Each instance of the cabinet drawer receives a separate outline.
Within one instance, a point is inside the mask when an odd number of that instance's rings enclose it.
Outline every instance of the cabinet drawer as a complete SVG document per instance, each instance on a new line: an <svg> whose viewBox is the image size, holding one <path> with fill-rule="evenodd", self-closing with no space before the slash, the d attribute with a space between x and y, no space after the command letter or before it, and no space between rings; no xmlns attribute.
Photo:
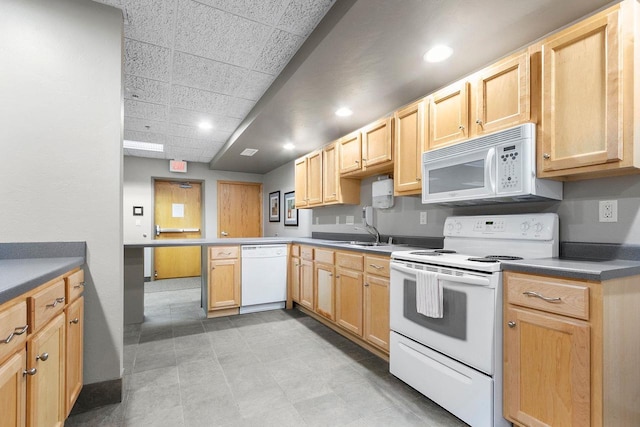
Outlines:
<svg viewBox="0 0 640 427"><path fill-rule="evenodd" d="M330 250L315 248L315 260L316 262L328 264L333 265L334 263L334 251Z"/></svg>
<svg viewBox="0 0 640 427"><path fill-rule="evenodd" d="M364 255L355 253L338 252L336 255L336 264L337 266L351 269L360 271L364 271L363 264L364 266Z"/></svg>
<svg viewBox="0 0 640 427"><path fill-rule="evenodd" d="M83 292L85 284L84 279L84 270L80 270L65 278L66 286L66 294L67 302L73 301L79 297Z"/></svg>
<svg viewBox="0 0 640 427"><path fill-rule="evenodd" d="M238 246L214 246L209 248L209 259L225 259L238 258L239 248Z"/></svg>
<svg viewBox="0 0 640 427"><path fill-rule="evenodd" d="M313 252L314 252L312 247L305 246L301 246L300 249L301 258L307 260L313 260Z"/></svg>
<svg viewBox="0 0 640 427"><path fill-rule="evenodd" d="M26 300L0 311L0 362L15 352L19 347L24 346L27 336L27 332L29 328L27 322L27 311Z"/></svg>
<svg viewBox="0 0 640 427"><path fill-rule="evenodd" d="M63 279L52 283L32 296L28 298L29 310L29 322L32 327L29 332L36 332L57 314L62 313L65 305L65 283Z"/></svg>
<svg viewBox="0 0 640 427"><path fill-rule="evenodd" d="M589 289L587 285L577 282L560 279L516 274L506 274L505 278L507 293L506 297L508 303L587 320L589 319Z"/></svg>
<svg viewBox="0 0 640 427"><path fill-rule="evenodd" d="M390 259L386 257L380 257L365 255L365 270L367 273L385 277L389 277L390 273L389 264L390 266Z"/></svg>
<svg viewBox="0 0 640 427"><path fill-rule="evenodd" d="M299 257L300 255L300 245L297 245L295 244L291 246L291 256Z"/></svg>

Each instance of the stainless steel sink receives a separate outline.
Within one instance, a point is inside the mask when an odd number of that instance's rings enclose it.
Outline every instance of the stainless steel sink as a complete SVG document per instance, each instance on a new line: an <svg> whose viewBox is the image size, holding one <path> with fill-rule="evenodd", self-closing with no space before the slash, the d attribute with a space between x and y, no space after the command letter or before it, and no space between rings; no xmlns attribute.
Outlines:
<svg viewBox="0 0 640 427"><path fill-rule="evenodd" d="M379 243L373 242L355 241L351 241L347 243L349 245L365 247L389 246L390 246L388 243L380 242Z"/></svg>

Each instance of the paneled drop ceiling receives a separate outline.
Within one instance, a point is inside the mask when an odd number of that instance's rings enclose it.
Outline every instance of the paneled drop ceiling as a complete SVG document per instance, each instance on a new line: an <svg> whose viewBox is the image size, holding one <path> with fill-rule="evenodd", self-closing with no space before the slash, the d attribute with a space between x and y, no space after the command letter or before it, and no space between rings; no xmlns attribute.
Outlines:
<svg viewBox="0 0 640 427"><path fill-rule="evenodd" d="M165 144L164 154L125 150L126 155L208 162L212 169L265 173L393 111L399 107L452 82L545 35L613 2L604 0L222 0L97 0L123 9L125 18L125 139ZM447 44L455 50L451 59L439 64L426 64L421 57L428 48L439 43ZM355 112L351 117L341 118L334 115L336 108L347 105ZM199 129L198 122L209 120L214 128L206 132ZM260 150L252 157L239 156L246 147ZM281 147L289 141L297 147L289 152Z"/></svg>

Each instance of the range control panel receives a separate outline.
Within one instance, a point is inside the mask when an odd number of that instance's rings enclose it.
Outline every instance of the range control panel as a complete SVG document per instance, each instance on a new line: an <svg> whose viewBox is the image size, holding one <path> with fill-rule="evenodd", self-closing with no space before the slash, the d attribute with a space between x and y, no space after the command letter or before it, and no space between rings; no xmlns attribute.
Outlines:
<svg viewBox="0 0 640 427"><path fill-rule="evenodd" d="M537 214L498 215L490 216L464 216L448 217L445 222L444 229L444 236L489 238L504 239L549 240L557 237L558 229L558 215L553 213Z"/></svg>

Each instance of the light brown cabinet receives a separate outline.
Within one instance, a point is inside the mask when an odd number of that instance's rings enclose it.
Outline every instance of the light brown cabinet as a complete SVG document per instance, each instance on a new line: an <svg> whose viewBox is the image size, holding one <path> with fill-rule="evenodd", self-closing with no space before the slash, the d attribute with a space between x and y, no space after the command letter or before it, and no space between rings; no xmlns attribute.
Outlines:
<svg viewBox="0 0 640 427"><path fill-rule="evenodd" d="M540 47L542 54L542 110L541 135L538 153L538 176L564 178L575 177L586 178L616 175L638 171L636 127L633 122L637 119L637 90L633 89L637 57L634 51L634 33L638 32L639 6L636 1L624 1L543 40Z"/></svg>
<svg viewBox="0 0 640 427"><path fill-rule="evenodd" d="M323 198L322 184L323 170L323 150L317 150L304 157L296 160L295 165L295 203L297 208L311 207L322 204Z"/></svg>
<svg viewBox="0 0 640 427"><path fill-rule="evenodd" d="M300 245L293 244L291 247L290 270L288 278L291 300L298 303L300 302L300 274L301 270L300 249Z"/></svg>
<svg viewBox="0 0 640 427"><path fill-rule="evenodd" d="M426 149L426 107L428 100L422 99L395 112L394 116L395 126L395 148L394 171L394 192L395 196L421 194L422 188L422 154Z"/></svg>
<svg viewBox="0 0 640 427"><path fill-rule="evenodd" d="M337 141L323 147L323 166L322 181L323 205L340 204L359 204L360 200L360 181L356 179L346 178L342 178L338 170L339 166L339 157L340 145Z"/></svg>
<svg viewBox="0 0 640 427"><path fill-rule="evenodd" d="M26 422L26 352L22 350L12 355L6 362L0 364L0 412L2 415L0 418L0 426L5 427L24 427Z"/></svg>
<svg viewBox="0 0 640 427"><path fill-rule="evenodd" d="M363 335L363 292L364 276L362 272L342 267L336 267L336 323L350 332L362 337Z"/></svg>
<svg viewBox="0 0 640 427"><path fill-rule="evenodd" d="M469 83L465 80L450 85L434 93L429 96L429 130L428 149L430 150L453 144L469 138Z"/></svg>
<svg viewBox="0 0 640 427"><path fill-rule="evenodd" d="M334 308L335 300L335 280L334 251L322 248L314 248L314 258L315 262L314 269L315 291L315 312L331 321L335 320L335 312Z"/></svg>
<svg viewBox="0 0 640 427"><path fill-rule="evenodd" d="M208 302L208 317L215 317L238 313L241 302L241 274L239 252L239 246L216 246L209 248Z"/></svg>
<svg viewBox="0 0 640 427"><path fill-rule="evenodd" d="M314 310L314 271L313 258L314 248L307 246L301 246L300 251L301 255L300 264L300 289L299 304L304 307L310 310Z"/></svg>
<svg viewBox="0 0 640 427"><path fill-rule="evenodd" d="M341 175L346 176L359 177L370 176L377 173L388 172L393 169L393 117L387 117L379 120L359 130L345 136L341 138L337 141L340 147L339 157L340 159L340 166L339 170Z"/></svg>
<svg viewBox="0 0 640 427"><path fill-rule="evenodd" d="M84 322L84 297L79 297L69 304L65 310L66 330L65 369L66 367L65 394L65 417L68 416L81 391L83 383L83 344Z"/></svg>
<svg viewBox="0 0 640 427"><path fill-rule="evenodd" d="M636 407L637 386L640 376L635 368L640 361L640 338L634 329L640 320L637 307L640 302L640 291L637 286L638 276L597 282L506 272L504 276L504 378L503 397L504 417L518 425L599 426L640 426L640 413Z"/></svg>
<svg viewBox="0 0 640 427"><path fill-rule="evenodd" d="M376 256L366 255L365 260L364 297L364 336L365 340L374 345L387 352L389 351L389 338L390 334L389 313L389 286L390 282L389 277L390 272L389 267L389 258Z"/></svg>

